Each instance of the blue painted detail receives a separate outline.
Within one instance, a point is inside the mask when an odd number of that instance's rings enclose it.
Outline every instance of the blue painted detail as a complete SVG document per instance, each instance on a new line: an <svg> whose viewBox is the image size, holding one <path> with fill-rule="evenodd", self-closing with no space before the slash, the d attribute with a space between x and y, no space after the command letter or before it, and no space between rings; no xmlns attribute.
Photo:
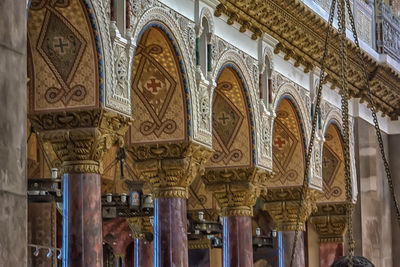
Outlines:
<svg viewBox="0 0 400 267"><path fill-rule="evenodd" d="M98 60L98 64L99 86L99 101L104 104L104 87L105 89L104 80L104 67L103 54L101 45L101 41L95 15L93 9L89 0L84 0L84 3L90 20L93 31L94 38L96 46L97 56Z"/></svg>
<svg viewBox="0 0 400 267"><path fill-rule="evenodd" d="M159 199L157 198L155 198L154 203L154 223L153 227L154 231L154 267L160 267L161 265L160 261L158 256L160 255L160 246L161 242L159 232L159 219L160 221L159 212Z"/></svg>
<svg viewBox="0 0 400 267"><path fill-rule="evenodd" d="M231 68L235 71L238 76L244 90L246 98L246 102L249 110L249 115L251 127L251 135L253 147L252 150L253 162L255 165L256 161L256 152L255 143L256 145L255 138L255 127L254 116L252 110L252 105L248 88L245 82L242 74L237 66L231 63L227 63L219 70L217 75L216 82L218 81L219 77L224 69L227 68Z"/></svg>
<svg viewBox="0 0 400 267"><path fill-rule="evenodd" d="M63 267L67 267L69 266L68 261L68 215L69 197L68 180L69 182L68 175L69 174L64 174L63 177L63 234L62 251Z"/></svg>
<svg viewBox="0 0 400 267"><path fill-rule="evenodd" d="M279 258L279 267L283 267L285 266L284 263L284 251L282 237L282 233L280 232L278 232L278 242Z"/></svg>
<svg viewBox="0 0 400 267"><path fill-rule="evenodd" d="M228 229L227 224L227 217L224 217L223 220L223 267L230 267L229 264L229 257L230 259L228 247L229 241Z"/></svg>
<svg viewBox="0 0 400 267"><path fill-rule="evenodd" d="M150 22L144 27L143 28L138 35L137 44L140 40L145 31L150 28L153 27L161 29L166 35L174 48L176 54L178 59L180 70L182 77L184 89L186 96L186 103L187 119L188 123L187 127L188 135L192 137L192 120L191 115L190 92L188 84L187 75L183 58L178 45L174 38L173 34L171 34L169 29L160 22ZM136 51L135 49L133 57L134 56ZM132 69L133 69L133 65L132 64ZM132 63L133 64L134 60Z"/></svg>

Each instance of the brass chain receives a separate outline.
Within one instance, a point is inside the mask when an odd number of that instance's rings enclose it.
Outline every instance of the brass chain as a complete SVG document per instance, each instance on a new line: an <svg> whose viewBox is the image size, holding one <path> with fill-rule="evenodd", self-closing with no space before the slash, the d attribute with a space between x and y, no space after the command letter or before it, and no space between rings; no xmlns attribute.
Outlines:
<svg viewBox="0 0 400 267"><path fill-rule="evenodd" d="M300 195L300 201L297 213L296 225L294 238L291 255L290 267L293 267L296 246L298 238L298 234L300 225L300 217L303 210L304 202L306 195L306 191L308 187L309 173L310 162L314 144L314 140L317 127L318 114L320 109L320 104L322 96L322 86L324 81L326 77L325 72L325 63L327 56L330 33L332 27L334 15L335 10L336 0L332 0L332 6L331 4L327 30L325 38L324 50L322 58L322 62L319 76L319 80L316 98L316 103L315 107L313 111L311 134L306 156L305 169L303 180L303 183Z"/></svg>
<svg viewBox="0 0 400 267"><path fill-rule="evenodd" d="M345 0L339 0L337 12L338 16L338 27L340 43L341 76L341 88L340 92L341 98L342 130L343 134L344 148L345 185L346 191L346 213L348 226L347 229L347 235L348 251L347 256L349 261L348 266L353 267L354 245L352 219L353 206L352 203L352 191L350 167L350 137L348 103L349 97L347 77L347 65L346 42L346 22L345 15L346 11Z"/></svg>
<svg viewBox="0 0 400 267"><path fill-rule="evenodd" d="M398 202L395 195L392 177L390 167L386 157L382 137L377 117L376 112L376 108L375 101L373 100L368 78L366 67L364 63L364 59L362 55L356 30L355 27L354 18L350 6L350 0L346 0L346 5L349 15L351 26L351 30L353 34L354 41L356 45L357 49L357 54L359 58L362 68L364 82L367 90L367 97L372 115L375 129L380 151L384 165L386 176L389 186L392 198L395 208L397 217L397 221L400 227L400 211Z"/></svg>

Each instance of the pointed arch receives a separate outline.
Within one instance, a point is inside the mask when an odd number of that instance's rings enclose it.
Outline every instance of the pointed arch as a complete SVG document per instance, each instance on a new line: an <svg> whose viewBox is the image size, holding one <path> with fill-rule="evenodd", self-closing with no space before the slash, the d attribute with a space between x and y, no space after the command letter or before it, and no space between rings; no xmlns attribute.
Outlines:
<svg viewBox="0 0 400 267"><path fill-rule="evenodd" d="M276 110L276 117L274 121L273 128L272 148L273 150L273 169L276 174L269 182L269 187L296 186L302 185L305 168L305 157L306 143L304 127L302 121L302 117L298 109L297 103L294 100L290 95L284 95L278 102Z"/></svg>
<svg viewBox="0 0 400 267"><path fill-rule="evenodd" d="M32 2L29 9L28 24L29 47L31 51L32 63L30 77L32 84L30 92L30 113L55 111L91 109L98 107L103 100L104 82L102 45L93 8L89 0L67 0L63 1L42 1Z"/></svg>
<svg viewBox="0 0 400 267"><path fill-rule="evenodd" d="M240 72L236 66L232 64L226 64L220 70L217 76L217 85L214 91L212 109L212 116L213 148L215 152L211 158L209 167L219 168L220 167L224 168L231 167L248 167L253 166L255 157L254 122L250 99L247 87Z"/></svg>
<svg viewBox="0 0 400 267"><path fill-rule="evenodd" d="M142 32L138 36L138 41L133 62L132 83L132 94L133 121L130 132L130 143L156 142L176 142L188 140L190 129L190 102L188 92L186 74L179 49L175 41L174 37L166 27L159 22L151 22L143 28Z"/></svg>

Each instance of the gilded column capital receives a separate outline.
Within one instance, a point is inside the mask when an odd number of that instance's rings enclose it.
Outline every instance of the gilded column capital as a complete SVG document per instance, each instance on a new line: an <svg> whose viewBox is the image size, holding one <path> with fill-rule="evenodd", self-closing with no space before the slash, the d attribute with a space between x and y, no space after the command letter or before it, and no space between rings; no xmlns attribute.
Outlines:
<svg viewBox="0 0 400 267"><path fill-rule="evenodd" d="M294 231L296 228L298 209L300 204L301 197L301 186L297 187L275 188L268 188L267 194L263 196L263 210L267 211L273 219L276 224L278 231ZM320 194L320 191L312 188L307 188L305 195L305 199L303 203L303 208L300 213L300 230L305 232L305 223L313 211L316 210L316 200Z"/></svg>
<svg viewBox="0 0 400 267"><path fill-rule="evenodd" d="M222 210L222 216L253 216L253 207L258 197L263 190L266 190L266 184L269 173L254 167L250 168L230 169L208 169L202 177L202 178L207 190L213 192L214 196L217 200Z"/></svg>
<svg viewBox="0 0 400 267"><path fill-rule="evenodd" d="M212 156L212 150L199 144L191 142L186 142L182 143L160 144L148 144L134 145L127 148L127 150L135 161L135 167L138 171L141 177L147 181L151 185L153 192L153 197L158 198L188 198L188 187L196 177L204 172L204 164Z"/></svg>
<svg viewBox="0 0 400 267"><path fill-rule="evenodd" d="M127 218L126 220L131 230L133 239L134 238L144 238L144 237L146 233L154 233L153 226L150 221L150 217L146 216L148 217L135 217Z"/></svg>
<svg viewBox="0 0 400 267"><path fill-rule="evenodd" d="M348 224L347 222L346 209L347 211L346 203L334 203L330 204L318 204L316 212L314 212L310 218L310 223L314 226L316 230L319 235L321 243L333 242L337 243L344 242L344 235L347 229Z"/></svg>
<svg viewBox="0 0 400 267"><path fill-rule="evenodd" d="M99 110L81 111L76 111L48 114L42 114L30 115L29 117L38 135L40 141L50 143L55 153L62 163L61 168L61 173L102 173L102 168L101 163L104 153L113 145L118 142L121 147L123 144L123 137L130 123L130 118L121 115L113 112L97 109Z"/></svg>

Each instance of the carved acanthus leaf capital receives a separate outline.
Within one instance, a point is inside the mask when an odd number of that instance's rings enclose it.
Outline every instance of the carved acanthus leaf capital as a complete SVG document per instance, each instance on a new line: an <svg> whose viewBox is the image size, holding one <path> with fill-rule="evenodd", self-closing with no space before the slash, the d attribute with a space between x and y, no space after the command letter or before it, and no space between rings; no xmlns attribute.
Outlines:
<svg viewBox="0 0 400 267"><path fill-rule="evenodd" d="M123 136L127 129L130 123L130 118L111 112L99 109L99 110L68 112L34 115L29 116L33 126L37 133L40 141L50 143L54 151L61 162L61 173L102 173L102 168L101 163L104 153L113 145L118 141L120 146L123 145Z"/></svg>
<svg viewBox="0 0 400 267"><path fill-rule="evenodd" d="M127 149L135 161L135 167L142 178L146 180L151 185L154 198L163 197L169 197L188 198L188 187L196 177L204 172L204 163L212 156L212 150L201 145L191 142L184 143L162 144L150 144L136 145L132 146Z"/></svg>
<svg viewBox="0 0 400 267"><path fill-rule="evenodd" d="M228 169L208 169L202 178L206 186L206 189L212 191L222 210L222 216L253 216L253 207L258 197L262 191L266 190L266 185L269 174L268 172L252 167L254 168Z"/></svg>
<svg viewBox="0 0 400 267"><path fill-rule="evenodd" d="M263 196L264 203L263 210L267 211L273 219L277 226L277 231L294 231L296 227L298 210L301 198L301 187L287 187L285 188L268 188L267 194ZM300 230L305 232L305 223L312 212L316 210L316 200L320 194L320 191L309 188L306 191L302 209L300 213Z"/></svg>
<svg viewBox="0 0 400 267"><path fill-rule="evenodd" d="M132 234L132 238L144 238L145 234L148 233L153 233L154 231L153 227L150 221L150 217L130 217L132 218L127 218L126 220L131 230Z"/></svg>

